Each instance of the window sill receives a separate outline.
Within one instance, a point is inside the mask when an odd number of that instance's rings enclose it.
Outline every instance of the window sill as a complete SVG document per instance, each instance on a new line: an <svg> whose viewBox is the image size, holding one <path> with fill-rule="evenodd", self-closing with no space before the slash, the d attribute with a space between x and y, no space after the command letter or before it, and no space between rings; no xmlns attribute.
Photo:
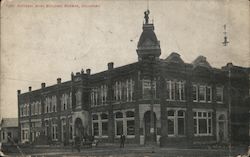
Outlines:
<svg viewBox="0 0 250 157"><path fill-rule="evenodd" d="M168 137L173 138L182 138L187 136L184 135L168 135Z"/></svg>
<svg viewBox="0 0 250 157"><path fill-rule="evenodd" d="M108 136L104 135L106 136L93 136L96 138L108 138Z"/></svg>
<svg viewBox="0 0 250 157"><path fill-rule="evenodd" d="M125 135L126 138L130 139L135 138L135 135ZM115 138L120 138L120 135L115 135Z"/></svg>
<svg viewBox="0 0 250 157"><path fill-rule="evenodd" d="M176 100L170 99L166 99L166 101L175 102L186 102L186 100Z"/></svg>
<svg viewBox="0 0 250 157"><path fill-rule="evenodd" d="M202 103L206 103L206 101L205 100L201 100L198 102Z"/></svg>
<svg viewBox="0 0 250 157"><path fill-rule="evenodd" d="M214 136L211 134L194 134L195 137L199 137L210 136Z"/></svg>
<svg viewBox="0 0 250 157"><path fill-rule="evenodd" d="M216 103L221 104L222 104L224 103L220 101L216 101Z"/></svg>

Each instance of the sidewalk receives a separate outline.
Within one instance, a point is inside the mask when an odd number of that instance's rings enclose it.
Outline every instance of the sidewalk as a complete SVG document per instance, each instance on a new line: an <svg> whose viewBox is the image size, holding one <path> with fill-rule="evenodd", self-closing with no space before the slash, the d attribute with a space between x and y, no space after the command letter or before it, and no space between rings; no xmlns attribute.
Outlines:
<svg viewBox="0 0 250 157"><path fill-rule="evenodd" d="M176 156L183 157L222 157L229 156L229 149L211 149L197 148L193 149L187 148L163 148L156 146L155 147L149 146L144 146L133 144L126 144L124 148L120 148L118 144L100 144L99 146L91 148L81 148L81 152L79 152L74 148L72 152L72 146L61 147L63 146L39 146L27 147L22 149L25 155L40 156L85 156L85 157L109 156L113 157L118 156L120 157L125 156L136 156L134 157L140 156L144 157L147 156L149 157L154 156L159 157L163 156L170 157L178 157ZM230 154L235 157L237 155L246 153L244 149L234 148ZM8 154L16 156L20 155L20 153L16 152L14 153Z"/></svg>

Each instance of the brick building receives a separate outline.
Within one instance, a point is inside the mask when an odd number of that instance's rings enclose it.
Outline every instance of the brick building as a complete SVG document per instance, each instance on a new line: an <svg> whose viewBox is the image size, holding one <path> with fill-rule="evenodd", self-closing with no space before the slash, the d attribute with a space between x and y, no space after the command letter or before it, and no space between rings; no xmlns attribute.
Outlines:
<svg viewBox="0 0 250 157"><path fill-rule="evenodd" d="M29 86L29 92L23 93L18 89L18 109L20 140L23 143L27 142L50 143L62 143L67 144L71 142L75 136L84 137L82 136L91 135L103 142L118 142L121 134L126 134L127 142L140 144L155 143L160 144L165 146L180 143L184 145L222 142L226 143L231 142L248 142L249 132L249 78L247 68L235 66L230 63L220 69L212 67L208 62L205 57L201 56L197 57L192 63L185 63L181 58L179 54L174 52L164 59L160 59L161 51L160 44L154 31L154 25L148 21L148 12L145 12L145 21L143 25L143 30L138 43L137 48L138 61L134 63L120 67L115 67L113 62L108 63L107 70L95 74L91 74L91 69L71 74L71 80L65 82L61 82L61 78L57 78L57 84L47 87L45 83L41 83L41 89L33 90Z"/></svg>

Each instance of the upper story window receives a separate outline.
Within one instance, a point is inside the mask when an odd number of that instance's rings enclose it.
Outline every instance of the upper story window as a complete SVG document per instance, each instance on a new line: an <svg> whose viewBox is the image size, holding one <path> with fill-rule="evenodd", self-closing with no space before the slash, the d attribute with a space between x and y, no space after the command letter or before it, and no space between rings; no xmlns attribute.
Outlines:
<svg viewBox="0 0 250 157"><path fill-rule="evenodd" d="M114 84L114 88L113 86L114 92L114 100L117 101L126 101L128 102L133 100L134 86L134 80L133 82L132 78L130 78L120 81L116 81Z"/></svg>
<svg viewBox="0 0 250 157"><path fill-rule="evenodd" d="M153 98L157 97L156 96L156 82L155 80L151 81L150 79L144 79L143 82L142 87L143 85L143 90L142 95L143 93L143 99L151 99L153 95ZM152 81L152 86L151 84Z"/></svg>
<svg viewBox="0 0 250 157"><path fill-rule="evenodd" d="M57 100L56 96L52 96L52 112L57 112Z"/></svg>
<svg viewBox="0 0 250 157"><path fill-rule="evenodd" d="M44 113L58 112L57 111L57 100L56 96L51 96L53 97L47 97L45 98Z"/></svg>
<svg viewBox="0 0 250 157"><path fill-rule="evenodd" d="M25 106L24 108L24 106L26 105L22 104L21 104L19 108L20 108L19 112L20 111L19 115L20 113L20 117L24 117Z"/></svg>
<svg viewBox="0 0 250 157"><path fill-rule="evenodd" d="M95 106L98 105L98 94L99 96L98 92L98 88L94 87L96 88L92 88L91 91L91 106Z"/></svg>
<svg viewBox="0 0 250 157"><path fill-rule="evenodd" d="M206 100L206 86L200 85L199 88L199 96L198 97L200 102L205 102Z"/></svg>
<svg viewBox="0 0 250 157"><path fill-rule="evenodd" d="M44 113L49 113L50 111L51 100L50 97L46 97L45 99L45 101L44 105L45 103L44 108Z"/></svg>
<svg viewBox="0 0 250 157"><path fill-rule="evenodd" d="M37 104L34 102L30 104L31 106L31 115L36 115Z"/></svg>
<svg viewBox="0 0 250 157"><path fill-rule="evenodd" d="M22 117L29 116L29 104L24 104L20 106L20 113L21 111L20 116Z"/></svg>
<svg viewBox="0 0 250 157"><path fill-rule="evenodd" d="M76 102L76 106L81 106L82 100L82 92L79 88L75 94Z"/></svg>
<svg viewBox="0 0 250 157"><path fill-rule="evenodd" d="M212 100L212 87L207 85L203 85L193 84L192 87L192 92L193 102L211 102Z"/></svg>
<svg viewBox="0 0 250 157"><path fill-rule="evenodd" d="M63 111L69 109L67 108L71 108L71 94L64 93L63 95L62 93L61 100L61 110Z"/></svg>
<svg viewBox="0 0 250 157"><path fill-rule="evenodd" d="M166 83L166 99L169 100L185 100L185 82L183 81L167 80Z"/></svg>
<svg viewBox="0 0 250 157"><path fill-rule="evenodd" d="M193 101L196 102L198 101L198 86L197 85L193 85L192 87L192 91Z"/></svg>
<svg viewBox="0 0 250 157"><path fill-rule="evenodd" d="M91 89L90 100L91 106L103 105L107 103L107 102L108 86L106 84L102 84L104 85L100 85L99 87L94 87Z"/></svg>
<svg viewBox="0 0 250 157"><path fill-rule="evenodd" d="M223 87L216 87L216 102L221 103L223 102Z"/></svg>
<svg viewBox="0 0 250 157"><path fill-rule="evenodd" d="M107 98L108 88L106 84L105 85L101 85L100 89L101 103L102 104L106 104L107 102Z"/></svg>
<svg viewBox="0 0 250 157"><path fill-rule="evenodd" d="M31 108L31 115L36 115L41 114L41 102L37 101L35 102L34 102L30 104Z"/></svg>

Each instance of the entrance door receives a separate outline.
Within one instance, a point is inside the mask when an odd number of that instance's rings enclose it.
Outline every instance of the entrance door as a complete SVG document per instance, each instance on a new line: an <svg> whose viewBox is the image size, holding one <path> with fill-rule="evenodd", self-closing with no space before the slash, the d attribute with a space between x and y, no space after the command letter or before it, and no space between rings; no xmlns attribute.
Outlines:
<svg viewBox="0 0 250 157"><path fill-rule="evenodd" d="M145 144L146 144L150 142L155 142L156 140L156 116L154 112L153 115L153 123L154 125L152 129L151 126L151 111L147 111L144 115L144 121L145 127L144 125L145 131L144 133L145 137Z"/></svg>
<svg viewBox="0 0 250 157"><path fill-rule="evenodd" d="M80 118L77 118L75 121L75 133L76 137L83 137L84 133L84 129L82 121Z"/></svg>
<svg viewBox="0 0 250 157"><path fill-rule="evenodd" d="M224 115L223 114L219 116L218 121L218 131L217 129L218 133L217 138L219 143L221 143L225 141L226 139L226 120Z"/></svg>

